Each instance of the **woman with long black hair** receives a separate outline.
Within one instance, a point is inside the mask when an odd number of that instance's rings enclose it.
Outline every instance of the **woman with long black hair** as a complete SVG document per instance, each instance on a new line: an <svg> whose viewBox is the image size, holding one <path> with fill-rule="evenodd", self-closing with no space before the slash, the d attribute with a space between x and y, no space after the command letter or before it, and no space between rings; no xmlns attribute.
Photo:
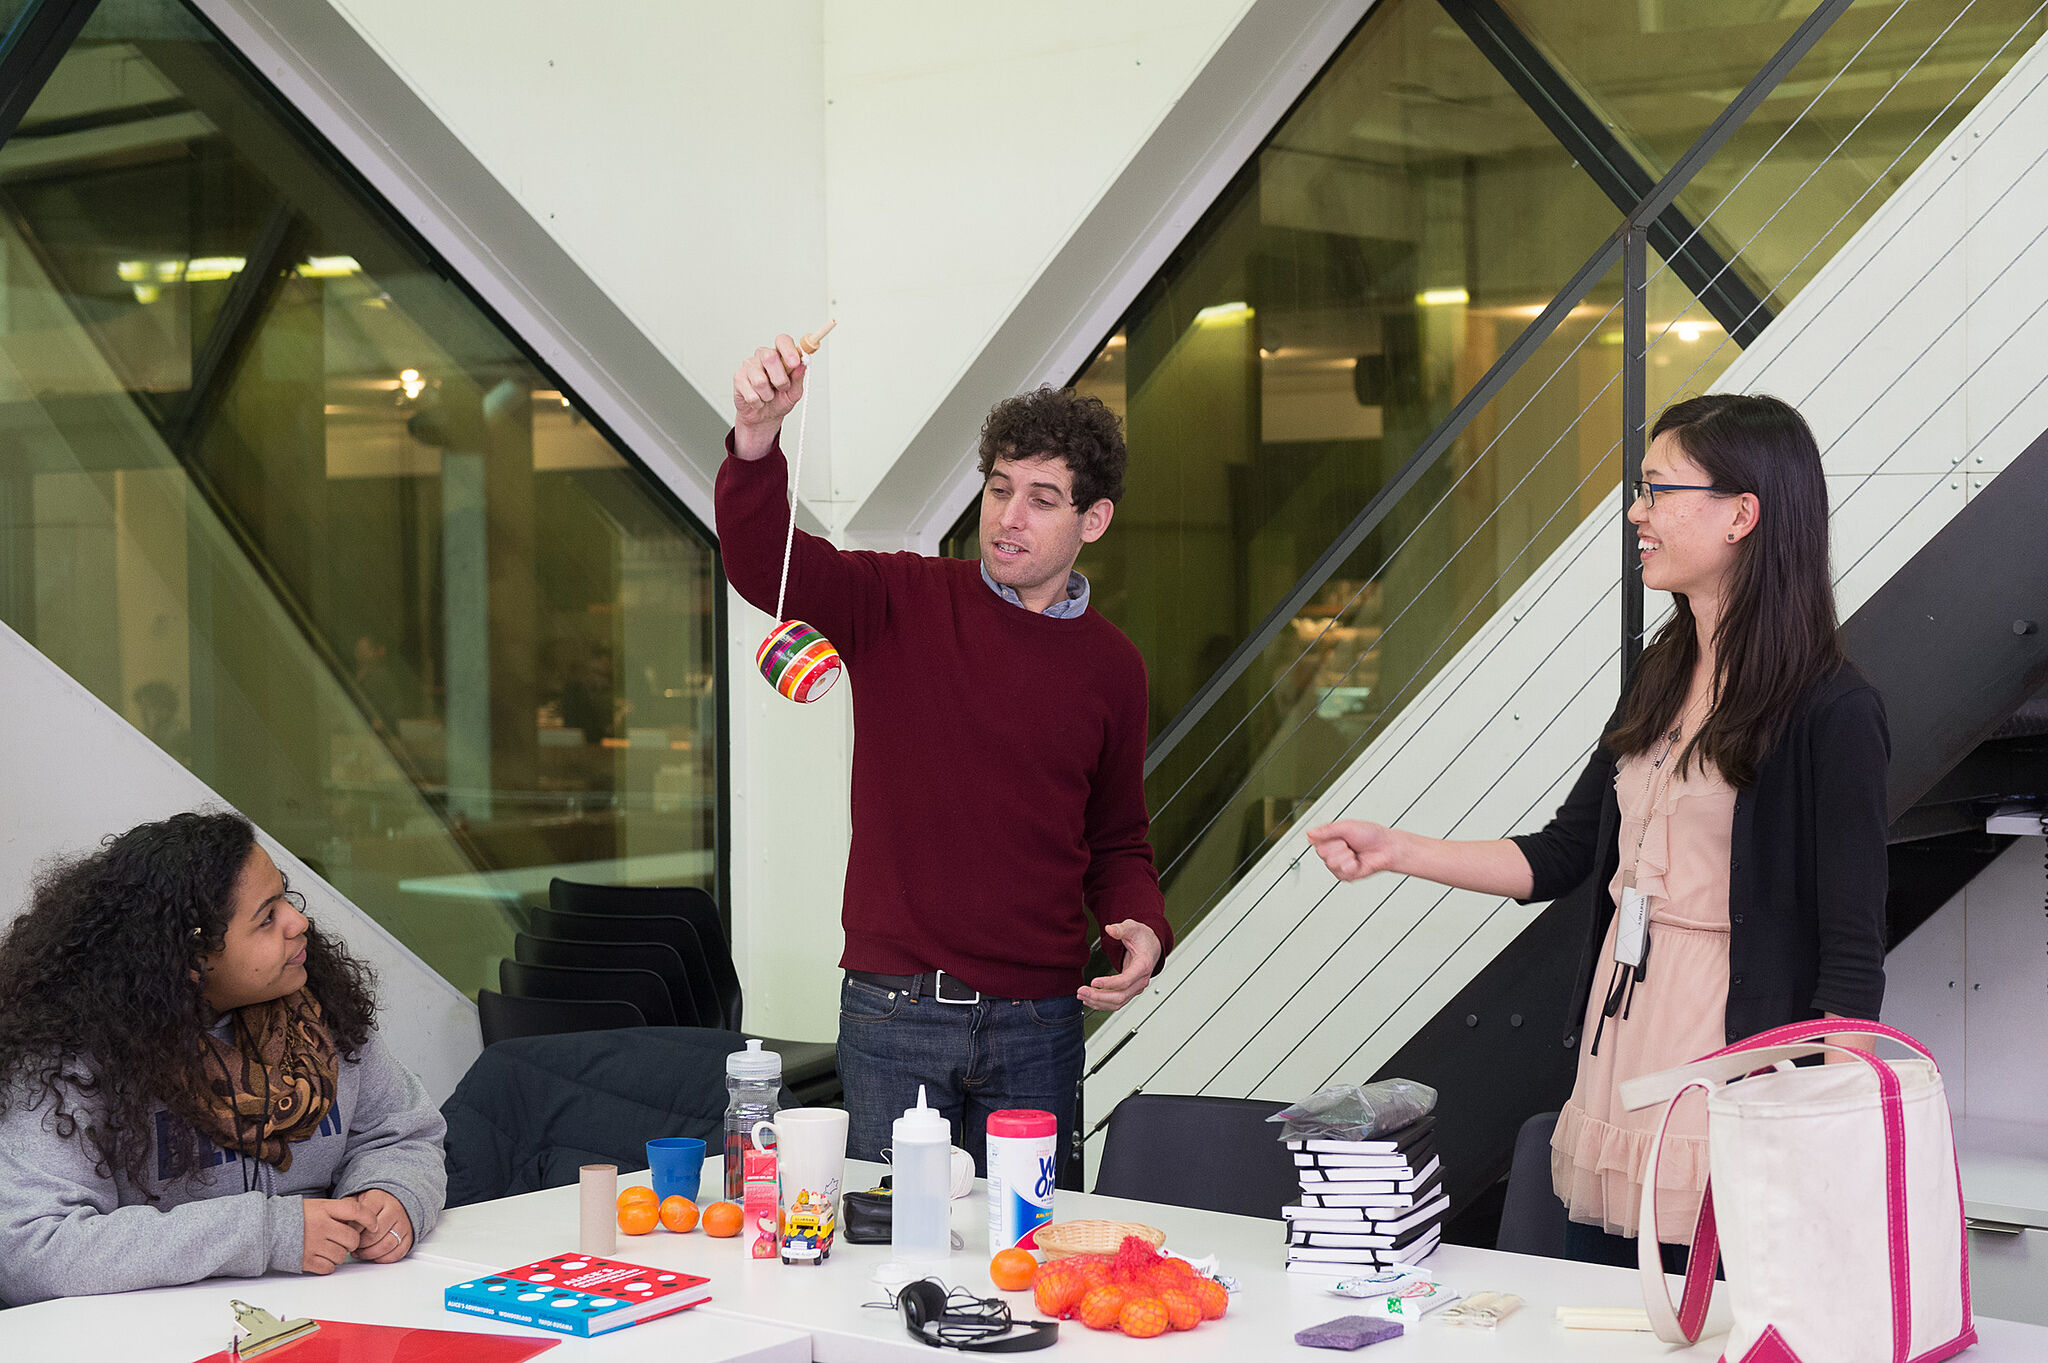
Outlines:
<svg viewBox="0 0 2048 1363"><path fill-rule="evenodd" d="M46 871L0 946L0 1300L13 1304L275 1271L325 1273L348 1259L395 1262L428 1230L444 1204L443 1121L421 1085L377 1038L371 972L312 924L247 820L236 813L186 813L112 837L99 850Z"/></svg>
<svg viewBox="0 0 2048 1363"><path fill-rule="evenodd" d="M1827 495L1816 441L1796 410L1769 396L1713 395L1676 403L1659 417L1627 518L1637 527L1644 585L1674 594L1674 606L1564 805L1540 833L1487 842L1440 841L1361 821L1338 821L1307 833L1327 866L1347 881L1385 870L1526 901L1558 899L1592 878L1594 905L1573 998L1582 1001L1577 1079L1552 1141L1553 1184L1569 1210L1567 1253L1575 1259L1633 1265L1640 1193L1656 1111L1624 1112L1615 1098L1620 1081L1684 1063L1766 1028L1820 1016L1876 1018L1884 987L1888 738L1882 700L1840 650L1829 566ZM1660 1169L1656 1234L1677 1272L1707 1178L1704 1108L1694 1097L1674 1117Z"/></svg>

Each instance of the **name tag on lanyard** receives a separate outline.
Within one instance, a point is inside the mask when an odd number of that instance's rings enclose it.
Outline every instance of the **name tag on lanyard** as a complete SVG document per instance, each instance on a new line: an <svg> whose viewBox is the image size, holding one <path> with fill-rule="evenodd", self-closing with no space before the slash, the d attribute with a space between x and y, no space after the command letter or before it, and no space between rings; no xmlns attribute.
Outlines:
<svg viewBox="0 0 2048 1363"><path fill-rule="evenodd" d="M1648 896L1633 885L1625 882L1618 907L1614 954L1614 960L1621 965L1632 968L1641 966L1646 954L1647 934Z"/></svg>

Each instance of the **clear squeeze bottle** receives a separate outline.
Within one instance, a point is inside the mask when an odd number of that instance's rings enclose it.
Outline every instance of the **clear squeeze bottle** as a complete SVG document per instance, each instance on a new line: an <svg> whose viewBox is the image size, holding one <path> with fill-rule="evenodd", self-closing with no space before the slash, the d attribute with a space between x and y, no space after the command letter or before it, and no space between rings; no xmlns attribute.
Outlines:
<svg viewBox="0 0 2048 1363"><path fill-rule="evenodd" d="M764 1050L761 1039L750 1039L744 1050L729 1054L726 1064L726 1083L730 1095L723 1119L723 1144L724 1162L723 1195L726 1201L740 1204L744 1195L743 1158L754 1123L774 1118L779 1110L782 1064L779 1053Z"/></svg>
<svg viewBox="0 0 2048 1363"><path fill-rule="evenodd" d="M941 1113L926 1104L924 1087L920 1086L917 1105L895 1120L892 1127L891 1257L904 1264L934 1264L945 1260L950 1253L951 1125Z"/></svg>

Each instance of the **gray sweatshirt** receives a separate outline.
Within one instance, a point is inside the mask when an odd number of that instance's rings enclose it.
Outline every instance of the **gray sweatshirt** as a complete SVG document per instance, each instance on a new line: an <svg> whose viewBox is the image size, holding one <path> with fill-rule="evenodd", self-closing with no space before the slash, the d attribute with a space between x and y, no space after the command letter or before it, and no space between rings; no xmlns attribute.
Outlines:
<svg viewBox="0 0 2048 1363"><path fill-rule="evenodd" d="M294 1146L290 1171L218 1149L161 1108L153 1113L151 1203L123 1171L102 1178L82 1133L67 1141L52 1132L48 1102L30 1108L17 1090L0 1122L0 1301L21 1305L56 1297L116 1292L186 1283L213 1276L258 1276L268 1271L301 1272L303 1249L303 1197L346 1197L377 1187L399 1199L418 1239L431 1231L445 1200L444 1121L421 1084L373 1033L356 1062L340 1064L336 1105L314 1134ZM191 1173L169 1180L166 1147L173 1141L200 1152Z"/></svg>

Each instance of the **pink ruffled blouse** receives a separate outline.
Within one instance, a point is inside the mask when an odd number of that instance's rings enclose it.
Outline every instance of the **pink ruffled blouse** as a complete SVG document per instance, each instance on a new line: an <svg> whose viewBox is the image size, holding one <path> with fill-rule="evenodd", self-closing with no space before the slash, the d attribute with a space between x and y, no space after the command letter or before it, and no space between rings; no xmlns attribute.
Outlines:
<svg viewBox="0 0 2048 1363"><path fill-rule="evenodd" d="M1689 1062L1722 1047L1729 972L1729 871L1735 791L1710 767L1696 760L1685 777L1659 771L1653 762L1660 745L1619 763L1615 782L1620 811L1621 865L1609 889L1618 905L1627 872L1649 898L1647 976L1636 985L1625 1016L1601 1019L1612 975L1616 924L1608 926L1581 1035L1577 1081L1552 1138L1552 1181L1571 1218L1624 1236L1637 1236L1640 1192L1661 1105L1632 1112L1620 1109L1615 1092L1620 1081ZM1665 1139L1657 1201L1657 1239L1667 1243L1689 1243L1708 1174L1705 1099L1697 1091L1682 1098Z"/></svg>

